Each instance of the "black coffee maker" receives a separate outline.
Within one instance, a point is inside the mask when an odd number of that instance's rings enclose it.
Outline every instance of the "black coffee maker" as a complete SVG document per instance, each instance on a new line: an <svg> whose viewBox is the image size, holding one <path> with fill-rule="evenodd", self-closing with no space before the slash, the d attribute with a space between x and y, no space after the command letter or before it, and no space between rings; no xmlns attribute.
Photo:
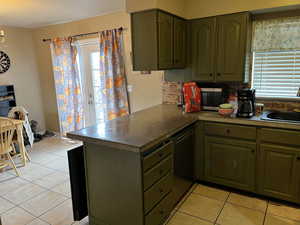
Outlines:
<svg viewBox="0 0 300 225"><path fill-rule="evenodd" d="M251 89L245 88L247 89L242 89L238 90L238 106L237 117L249 118L255 115L255 89Z"/></svg>

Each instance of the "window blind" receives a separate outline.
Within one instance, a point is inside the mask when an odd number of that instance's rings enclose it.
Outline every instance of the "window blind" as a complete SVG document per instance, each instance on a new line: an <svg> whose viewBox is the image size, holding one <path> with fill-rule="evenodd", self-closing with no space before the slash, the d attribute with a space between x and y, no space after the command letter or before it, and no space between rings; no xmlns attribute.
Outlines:
<svg viewBox="0 0 300 225"><path fill-rule="evenodd" d="M298 98L297 94L300 87L300 50L293 50L291 51L276 51L254 52L253 62L252 79L252 87L256 89L256 96L259 97L284 98Z"/></svg>

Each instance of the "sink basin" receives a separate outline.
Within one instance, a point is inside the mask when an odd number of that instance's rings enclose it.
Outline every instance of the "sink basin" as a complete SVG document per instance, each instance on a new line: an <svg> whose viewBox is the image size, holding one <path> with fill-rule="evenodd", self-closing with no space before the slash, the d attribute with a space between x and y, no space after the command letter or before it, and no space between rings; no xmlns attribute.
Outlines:
<svg viewBox="0 0 300 225"><path fill-rule="evenodd" d="M289 112L271 111L267 111L269 112L264 112L262 116L261 117L262 121L263 120L280 121L285 122L300 123L300 112Z"/></svg>

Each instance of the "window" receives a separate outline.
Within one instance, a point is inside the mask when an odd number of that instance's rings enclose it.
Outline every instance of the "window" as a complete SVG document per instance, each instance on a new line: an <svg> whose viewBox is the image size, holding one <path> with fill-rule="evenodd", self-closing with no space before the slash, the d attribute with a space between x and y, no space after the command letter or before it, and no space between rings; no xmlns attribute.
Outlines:
<svg viewBox="0 0 300 225"><path fill-rule="evenodd" d="M300 86L300 51L297 50L293 51L278 51L254 52L254 57L252 73L252 87L256 89L256 96L259 97L284 98L297 98L298 91Z"/></svg>
<svg viewBox="0 0 300 225"><path fill-rule="evenodd" d="M252 47L253 51L252 80L252 87L256 89L256 97L277 98L298 98L300 85L300 17L290 17L288 18L283 18L255 21L253 29L254 30Z"/></svg>

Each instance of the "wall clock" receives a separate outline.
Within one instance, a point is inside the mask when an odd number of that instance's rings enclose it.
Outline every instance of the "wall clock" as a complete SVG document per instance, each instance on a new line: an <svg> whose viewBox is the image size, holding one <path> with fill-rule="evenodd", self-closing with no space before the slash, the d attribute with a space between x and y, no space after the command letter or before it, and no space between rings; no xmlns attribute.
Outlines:
<svg viewBox="0 0 300 225"><path fill-rule="evenodd" d="M3 73L5 73L10 67L10 61L9 57L5 52L1 51L0 52L0 74Z"/></svg>

